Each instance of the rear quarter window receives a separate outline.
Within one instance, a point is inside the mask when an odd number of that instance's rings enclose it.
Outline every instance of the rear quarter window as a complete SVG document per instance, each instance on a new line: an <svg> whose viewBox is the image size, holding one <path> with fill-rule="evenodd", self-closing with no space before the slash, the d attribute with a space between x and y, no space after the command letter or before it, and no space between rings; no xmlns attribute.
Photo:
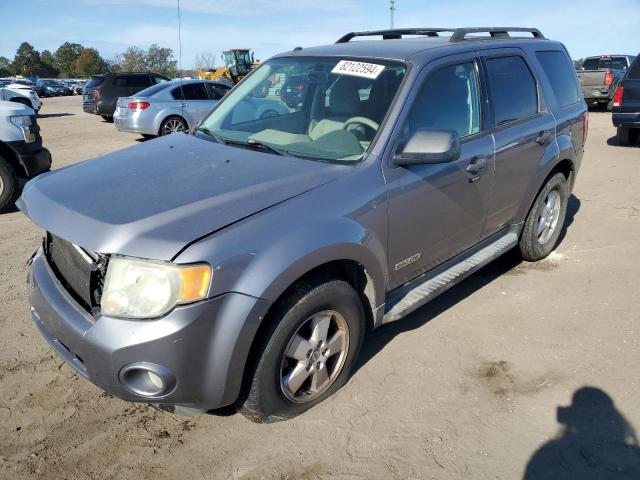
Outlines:
<svg viewBox="0 0 640 480"><path fill-rule="evenodd" d="M92 77L91 79L86 82L85 88L94 88L102 84L104 77Z"/></svg>
<svg viewBox="0 0 640 480"><path fill-rule="evenodd" d="M486 63L487 67L496 126L507 124L537 114L538 110L538 99L536 82L523 57L517 56L512 56L492 58L487 59Z"/></svg>
<svg viewBox="0 0 640 480"><path fill-rule="evenodd" d="M633 64L631 66L628 73L627 78L633 80L640 80L640 56L637 56Z"/></svg>
<svg viewBox="0 0 640 480"><path fill-rule="evenodd" d="M578 86L575 77L575 71L567 55L560 51L539 51L535 53L549 82L558 104L562 107L574 104L579 101L579 95Z"/></svg>

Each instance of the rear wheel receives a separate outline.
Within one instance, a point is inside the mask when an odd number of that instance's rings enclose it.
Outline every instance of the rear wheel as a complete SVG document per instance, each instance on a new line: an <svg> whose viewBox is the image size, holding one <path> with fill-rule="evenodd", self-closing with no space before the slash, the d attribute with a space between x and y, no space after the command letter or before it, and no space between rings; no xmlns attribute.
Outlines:
<svg viewBox="0 0 640 480"><path fill-rule="evenodd" d="M17 176L15 171L11 165L4 158L0 156L0 213L3 213L12 207L18 187Z"/></svg>
<svg viewBox="0 0 640 480"><path fill-rule="evenodd" d="M617 137L619 145L627 146L635 144L638 140L640 136L640 129L636 128L622 127L617 127Z"/></svg>
<svg viewBox="0 0 640 480"><path fill-rule="evenodd" d="M356 291L346 281L316 278L296 285L275 305L272 318L273 323L262 339L256 354L260 358L252 376L248 395L240 410L246 416L256 422L272 422L284 420L299 415L337 391L348 379L358 355L363 339L365 319L362 303Z"/></svg>
<svg viewBox="0 0 640 480"><path fill-rule="evenodd" d="M569 193L569 188L565 176L561 173L557 173L551 176L538 195L525 222L519 245L523 259L529 261L538 261L544 259L555 247L561 232L565 219Z"/></svg>
<svg viewBox="0 0 640 480"><path fill-rule="evenodd" d="M109 115L101 115L102 118L107 122L112 123L113 121L113 116Z"/></svg>
<svg viewBox="0 0 640 480"><path fill-rule="evenodd" d="M159 130L159 136L167 135L173 133L187 131L187 125L185 120L180 117L176 116L172 116L165 119L162 123Z"/></svg>

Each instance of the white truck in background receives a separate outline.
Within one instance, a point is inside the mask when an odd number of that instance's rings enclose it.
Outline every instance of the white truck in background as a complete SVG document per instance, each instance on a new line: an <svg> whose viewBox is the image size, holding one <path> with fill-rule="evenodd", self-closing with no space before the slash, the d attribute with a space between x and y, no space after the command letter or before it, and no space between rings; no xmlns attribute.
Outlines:
<svg viewBox="0 0 640 480"><path fill-rule="evenodd" d="M22 185L25 181L51 169L51 156L49 151L42 146L42 141L34 110L26 105L12 101L0 101L0 214L12 208Z"/></svg>
<svg viewBox="0 0 640 480"><path fill-rule="evenodd" d="M36 113L40 110L42 103L39 97L34 89L26 85L19 83L11 83L11 81L2 80L4 81L0 81L0 101L8 101L21 103L33 109Z"/></svg>

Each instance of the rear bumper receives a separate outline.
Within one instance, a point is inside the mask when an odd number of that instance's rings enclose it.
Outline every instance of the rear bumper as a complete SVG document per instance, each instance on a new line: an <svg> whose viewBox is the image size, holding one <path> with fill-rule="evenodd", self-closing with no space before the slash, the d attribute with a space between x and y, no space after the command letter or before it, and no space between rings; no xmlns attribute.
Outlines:
<svg viewBox="0 0 640 480"><path fill-rule="evenodd" d="M117 109L113 117L115 126L119 131L143 134L152 135L157 135L158 131L154 128L153 119L149 121L140 118L139 112L134 112L130 113L126 116L120 116Z"/></svg>
<svg viewBox="0 0 640 480"><path fill-rule="evenodd" d="M598 101L602 102L610 100L612 94L612 90L608 87L597 87L589 86L587 87L582 87L583 96L587 102Z"/></svg>
<svg viewBox="0 0 640 480"><path fill-rule="evenodd" d="M124 400L207 409L229 405L238 398L246 360L255 332L269 305L266 301L237 293L230 293L202 302L177 308L165 317L157 320L129 320L90 315L76 303L60 283L49 266L43 252L40 248L33 259L29 272L29 295L32 319L47 342L75 371L102 389ZM158 366L172 375L176 382L168 391L156 396L146 396L134 393L121 382L121 373L133 364Z"/></svg>
<svg viewBox="0 0 640 480"><path fill-rule="evenodd" d="M623 113L614 111L612 114L612 122L615 127L625 126L634 127L640 127L640 112Z"/></svg>
<svg viewBox="0 0 640 480"><path fill-rule="evenodd" d="M25 171L23 173L26 178L32 178L51 169L52 160L50 152L45 148L43 148L40 141L29 143L22 141L6 142L15 153L19 163Z"/></svg>

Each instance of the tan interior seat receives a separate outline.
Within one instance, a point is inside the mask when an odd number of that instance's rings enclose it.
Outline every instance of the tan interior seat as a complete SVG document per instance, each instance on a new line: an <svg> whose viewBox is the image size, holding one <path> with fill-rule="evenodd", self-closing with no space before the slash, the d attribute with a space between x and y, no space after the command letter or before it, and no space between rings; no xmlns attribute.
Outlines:
<svg viewBox="0 0 640 480"><path fill-rule="evenodd" d="M309 130L309 135L312 140L315 140L323 135L333 131L342 129L346 120L361 113L361 104L358 89L359 84L357 79L345 76L340 78L332 87L329 96L329 116L318 121L313 120L310 125Z"/></svg>

